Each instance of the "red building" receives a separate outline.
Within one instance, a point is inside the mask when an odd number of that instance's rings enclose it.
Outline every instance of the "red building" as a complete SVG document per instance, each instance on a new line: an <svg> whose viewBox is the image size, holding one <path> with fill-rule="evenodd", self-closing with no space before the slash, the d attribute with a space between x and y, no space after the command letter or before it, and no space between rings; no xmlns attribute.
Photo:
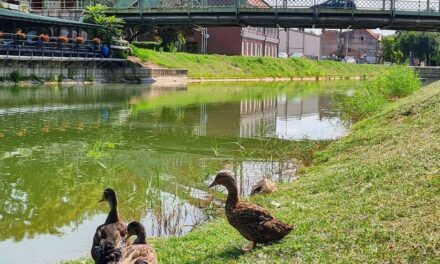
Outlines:
<svg viewBox="0 0 440 264"><path fill-rule="evenodd" d="M379 61L381 45L380 47L381 36L368 29L357 29L340 32L336 30L325 30L322 36L321 49L323 58L338 58L342 59L347 56L354 57L359 62L372 63L376 63Z"/></svg>
<svg viewBox="0 0 440 264"><path fill-rule="evenodd" d="M277 57L279 40L279 30L275 28L259 28L247 27L243 28L239 27L212 27L207 29L207 37L206 53L213 54L232 55L255 56ZM202 53L204 52L202 46L202 34L197 33L187 39L187 52Z"/></svg>

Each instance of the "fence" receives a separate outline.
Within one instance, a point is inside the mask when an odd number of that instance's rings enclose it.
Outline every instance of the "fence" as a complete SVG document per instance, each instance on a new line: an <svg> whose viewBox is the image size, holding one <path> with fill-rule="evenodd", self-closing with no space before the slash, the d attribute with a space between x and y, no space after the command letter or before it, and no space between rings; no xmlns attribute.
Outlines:
<svg viewBox="0 0 440 264"><path fill-rule="evenodd" d="M23 35L8 33L1 33L0 40L0 55L13 56L31 56L66 57L77 57L86 58L93 57L91 58L103 57L102 47L99 43L98 45L90 41L71 39L65 37L62 39L55 37L28 35Z"/></svg>
<svg viewBox="0 0 440 264"><path fill-rule="evenodd" d="M157 1L135 0L120 0L114 4L115 9L120 8L136 9L175 8L195 8L218 7L251 8L273 8L280 9L303 8L319 8L342 9L378 10L387 11L407 11L440 12L440 0L348 0L344 1L336 0L161 0Z"/></svg>

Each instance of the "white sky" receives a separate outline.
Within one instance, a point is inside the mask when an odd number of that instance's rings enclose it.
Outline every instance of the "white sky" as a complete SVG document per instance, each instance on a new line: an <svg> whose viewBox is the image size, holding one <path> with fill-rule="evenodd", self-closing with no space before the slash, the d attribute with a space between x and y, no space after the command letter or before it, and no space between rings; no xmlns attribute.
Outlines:
<svg viewBox="0 0 440 264"><path fill-rule="evenodd" d="M394 34L396 32L393 30L385 30L377 29L373 29L374 32L377 33L381 34L382 36L386 36ZM305 31L310 32L314 32L316 34L320 35L321 33L321 29L305 29Z"/></svg>

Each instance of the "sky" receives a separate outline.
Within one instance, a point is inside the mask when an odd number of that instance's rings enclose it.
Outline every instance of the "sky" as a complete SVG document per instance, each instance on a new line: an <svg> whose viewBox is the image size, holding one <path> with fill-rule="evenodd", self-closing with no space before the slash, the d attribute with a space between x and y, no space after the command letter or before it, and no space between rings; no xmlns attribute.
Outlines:
<svg viewBox="0 0 440 264"><path fill-rule="evenodd" d="M381 34L382 36L386 36L394 34L396 32L393 30L387 30L377 29L373 29L374 32L377 33ZM319 35L320 33L321 35L321 29L306 29L307 32L314 32L314 33Z"/></svg>

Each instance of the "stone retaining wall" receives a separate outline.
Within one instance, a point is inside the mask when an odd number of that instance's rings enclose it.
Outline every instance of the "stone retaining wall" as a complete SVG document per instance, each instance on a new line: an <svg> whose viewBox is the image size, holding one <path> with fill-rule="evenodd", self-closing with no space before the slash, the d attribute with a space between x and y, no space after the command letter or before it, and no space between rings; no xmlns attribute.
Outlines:
<svg viewBox="0 0 440 264"><path fill-rule="evenodd" d="M19 56L0 56L0 77L6 79L10 77L12 72L18 72L20 76L26 78L31 77L43 80L52 80L60 78L81 81L121 82L124 81L144 81L155 82L155 78L160 79L164 77L173 79L174 78L179 81L186 80L187 74L187 70L165 69L154 69L143 67L133 62L121 59L78 58L63 58L41 57Z"/></svg>

